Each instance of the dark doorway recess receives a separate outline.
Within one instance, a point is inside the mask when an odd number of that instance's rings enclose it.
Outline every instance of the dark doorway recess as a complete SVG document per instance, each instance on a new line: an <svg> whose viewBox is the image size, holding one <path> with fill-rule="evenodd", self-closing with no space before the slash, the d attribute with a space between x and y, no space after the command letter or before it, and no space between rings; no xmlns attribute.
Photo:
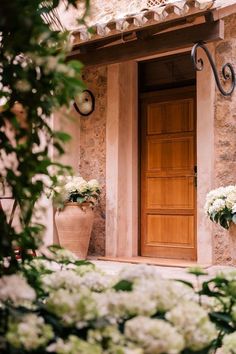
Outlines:
<svg viewBox="0 0 236 354"><path fill-rule="evenodd" d="M163 90L171 88L177 88L182 87L191 86L195 85L196 81L196 73L193 67L191 59L190 52L188 53L180 54L162 57L157 59L145 61L139 63L139 91L140 93Z"/></svg>

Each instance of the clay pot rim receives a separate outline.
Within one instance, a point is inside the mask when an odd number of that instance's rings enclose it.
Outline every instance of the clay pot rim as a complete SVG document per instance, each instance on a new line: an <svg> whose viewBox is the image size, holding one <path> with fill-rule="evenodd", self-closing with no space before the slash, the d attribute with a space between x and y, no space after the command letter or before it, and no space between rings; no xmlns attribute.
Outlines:
<svg viewBox="0 0 236 354"><path fill-rule="evenodd" d="M80 203L74 202L66 202L64 206L66 207L66 206L81 207L85 207L87 206L92 208L91 203L87 202Z"/></svg>

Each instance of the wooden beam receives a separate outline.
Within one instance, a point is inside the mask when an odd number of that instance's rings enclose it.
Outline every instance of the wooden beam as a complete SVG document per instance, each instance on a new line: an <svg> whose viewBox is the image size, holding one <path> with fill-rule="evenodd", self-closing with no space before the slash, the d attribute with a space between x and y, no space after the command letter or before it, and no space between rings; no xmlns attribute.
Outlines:
<svg viewBox="0 0 236 354"><path fill-rule="evenodd" d="M236 3L233 3L233 4L226 6L222 6L221 8L217 8L212 10L212 15L214 19L214 20L218 20L231 15L236 13Z"/></svg>
<svg viewBox="0 0 236 354"><path fill-rule="evenodd" d="M83 53L79 50L71 53L68 59L79 59L85 66L106 65L131 60L139 59L148 56L163 53L172 50L186 48L199 41L209 42L225 38L224 37L224 22L220 20L215 22L201 24L173 31L163 33L143 39L139 39L108 47L91 50L91 46L89 51ZM86 50L86 43L84 47Z"/></svg>

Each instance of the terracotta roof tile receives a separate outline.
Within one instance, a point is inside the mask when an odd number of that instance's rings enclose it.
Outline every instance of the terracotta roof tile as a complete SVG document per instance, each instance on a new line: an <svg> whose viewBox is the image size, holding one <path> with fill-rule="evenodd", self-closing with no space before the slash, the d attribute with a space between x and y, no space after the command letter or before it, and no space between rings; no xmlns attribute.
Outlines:
<svg viewBox="0 0 236 354"><path fill-rule="evenodd" d="M126 11L122 5L128 4L129 1L125 0L116 1L116 8L112 6L112 0L110 6L104 7L105 5L110 3L106 0L94 0L94 4L92 2L91 9L94 5L94 9L95 16L92 15L88 21L90 32L87 26L77 26L75 20L79 13L74 10L70 13L67 13L67 17L64 17L63 11L61 11L61 20L67 29L72 30L75 35L76 44L82 42L109 36L137 29L141 27L145 27L174 19L179 19L191 15L201 15L201 13L210 10L222 8L236 3L236 0L182 0L178 1L168 0L131 0L137 5L135 13L130 13L130 10L135 9L133 6L128 6ZM118 12L121 8L122 12Z"/></svg>

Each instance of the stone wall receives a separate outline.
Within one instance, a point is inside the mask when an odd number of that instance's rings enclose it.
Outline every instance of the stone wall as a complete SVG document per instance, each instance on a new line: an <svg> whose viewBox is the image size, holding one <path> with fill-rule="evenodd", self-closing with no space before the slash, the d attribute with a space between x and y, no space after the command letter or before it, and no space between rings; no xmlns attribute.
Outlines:
<svg viewBox="0 0 236 354"><path fill-rule="evenodd" d="M104 255L105 251L105 192L106 148L106 118L107 96L107 70L105 66L100 68L89 68L84 71L83 76L84 81L88 89L92 91L95 96L95 110L89 117L80 117L80 149L79 172L85 179L97 179L100 183L102 187L102 193L100 203L96 210L95 219L89 249L89 255Z"/></svg>
<svg viewBox="0 0 236 354"><path fill-rule="evenodd" d="M214 187L227 186L225 185L236 184L236 92L230 97L223 97L217 89L216 95L215 108L215 166ZM235 71L236 69L236 14L225 18L225 39L216 44L215 52L218 71L224 63L229 62L233 64ZM229 232L218 226L214 226L213 247L214 263L219 264L234 264L236 256L232 254L231 240L230 237Z"/></svg>

